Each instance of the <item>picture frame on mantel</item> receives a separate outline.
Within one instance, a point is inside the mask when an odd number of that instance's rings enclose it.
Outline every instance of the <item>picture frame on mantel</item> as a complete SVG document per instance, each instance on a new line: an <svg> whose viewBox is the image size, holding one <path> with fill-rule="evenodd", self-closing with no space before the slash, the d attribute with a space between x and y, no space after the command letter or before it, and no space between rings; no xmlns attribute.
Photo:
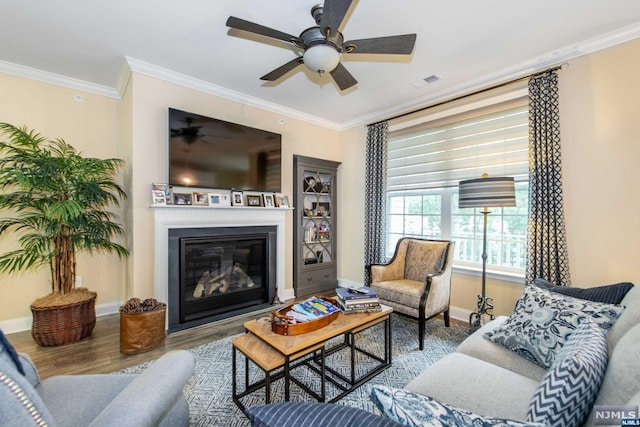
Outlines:
<svg viewBox="0 0 640 427"><path fill-rule="evenodd" d="M274 196L274 194L270 193L263 193L263 201L264 207L268 207L273 208L275 207Z"/></svg>
<svg viewBox="0 0 640 427"><path fill-rule="evenodd" d="M274 196L275 202L276 207L281 208L288 208L289 206L289 201L287 195L282 194L277 192Z"/></svg>
<svg viewBox="0 0 640 427"><path fill-rule="evenodd" d="M209 201L208 194L203 192L194 192L193 195L193 205L202 206L207 206L209 205Z"/></svg>
<svg viewBox="0 0 640 427"><path fill-rule="evenodd" d="M246 205L252 207L260 207L263 205L262 196L259 194L248 194L244 197L246 197Z"/></svg>
<svg viewBox="0 0 640 427"><path fill-rule="evenodd" d="M173 202L173 188L171 185L162 183L155 183L153 184L152 185L152 189L154 197L155 200L155 197L156 191L161 191L165 200L165 204L172 204ZM160 197L159 194L158 197Z"/></svg>
<svg viewBox="0 0 640 427"><path fill-rule="evenodd" d="M192 194L190 193L173 193L174 200L174 204L177 205L192 205Z"/></svg>
<svg viewBox="0 0 640 427"><path fill-rule="evenodd" d="M235 190L231 191L231 202L232 206L244 206L244 195L242 191L238 191Z"/></svg>

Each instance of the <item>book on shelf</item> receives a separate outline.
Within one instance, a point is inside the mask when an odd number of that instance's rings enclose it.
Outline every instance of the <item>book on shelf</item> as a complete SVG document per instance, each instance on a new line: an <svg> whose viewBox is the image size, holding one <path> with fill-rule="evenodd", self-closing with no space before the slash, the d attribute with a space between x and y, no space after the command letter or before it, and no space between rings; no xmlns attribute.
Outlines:
<svg viewBox="0 0 640 427"><path fill-rule="evenodd" d="M361 287L356 290L354 288L350 288L338 287L336 290L337 295L341 298L346 301L360 299L369 299L378 298L378 295L376 291L368 287Z"/></svg>

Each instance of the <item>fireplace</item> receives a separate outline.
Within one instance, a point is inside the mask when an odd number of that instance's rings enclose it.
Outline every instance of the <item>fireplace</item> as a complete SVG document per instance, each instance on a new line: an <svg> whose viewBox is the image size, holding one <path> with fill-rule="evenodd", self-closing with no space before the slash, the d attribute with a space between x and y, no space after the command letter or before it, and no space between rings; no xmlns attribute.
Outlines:
<svg viewBox="0 0 640 427"><path fill-rule="evenodd" d="M264 288L269 292L268 303L273 297L272 293L276 290L278 298L282 301L294 298L293 289L285 287L285 220L292 210L288 208L224 207L191 207L168 205L153 207L154 217L154 291L153 296L159 300L167 303L167 326L170 332L181 330L239 314L256 310L266 307L267 303L238 308L236 312L220 313L180 323L180 303L175 290L170 297L169 283L176 278L170 279L169 275L175 276L180 274L173 269L180 264L179 256L169 262L169 233L175 238L208 237L209 231L217 229L223 233L227 232L233 235L240 229L253 229L248 235L268 233L267 255L267 263L269 284ZM204 235L202 230L208 230ZM273 230L277 230L274 237Z"/></svg>
<svg viewBox="0 0 640 427"><path fill-rule="evenodd" d="M276 278L277 226L246 226L244 227L216 227L168 229L168 270L169 331L175 331L222 319L268 307L275 296Z"/></svg>

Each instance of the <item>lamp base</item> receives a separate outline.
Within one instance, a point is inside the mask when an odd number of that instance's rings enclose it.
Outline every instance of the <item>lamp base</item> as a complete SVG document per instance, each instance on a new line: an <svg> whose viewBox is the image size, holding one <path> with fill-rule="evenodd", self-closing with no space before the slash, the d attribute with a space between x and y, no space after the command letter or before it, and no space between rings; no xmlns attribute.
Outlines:
<svg viewBox="0 0 640 427"><path fill-rule="evenodd" d="M487 297L483 295L478 295L477 309L478 310L470 314L469 319L470 328L470 332L473 332L482 326L482 320L485 315L489 316L490 320L496 319L493 313L493 300L491 297Z"/></svg>

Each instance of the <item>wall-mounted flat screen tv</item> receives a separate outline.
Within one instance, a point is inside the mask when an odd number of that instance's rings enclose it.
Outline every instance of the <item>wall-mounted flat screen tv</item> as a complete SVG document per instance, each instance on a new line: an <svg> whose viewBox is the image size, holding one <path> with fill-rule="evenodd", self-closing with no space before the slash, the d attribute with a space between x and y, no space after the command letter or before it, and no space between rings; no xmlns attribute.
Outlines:
<svg viewBox="0 0 640 427"><path fill-rule="evenodd" d="M169 107L169 184L177 186L223 189L235 189L276 192L281 192L281 135L271 132L174 109Z"/></svg>

